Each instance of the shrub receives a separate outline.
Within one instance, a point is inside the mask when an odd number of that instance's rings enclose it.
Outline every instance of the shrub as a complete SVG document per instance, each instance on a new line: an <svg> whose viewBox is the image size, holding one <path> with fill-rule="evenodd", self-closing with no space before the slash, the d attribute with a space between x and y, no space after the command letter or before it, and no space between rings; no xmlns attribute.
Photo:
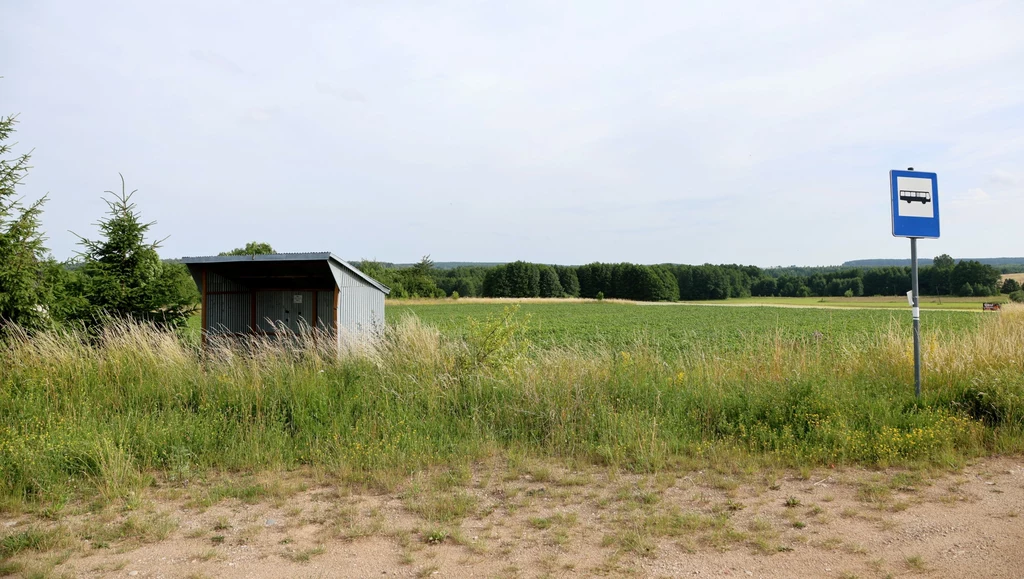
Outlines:
<svg viewBox="0 0 1024 579"><path fill-rule="evenodd" d="M603 291L598 291L595 297L599 301L603 300L605 296Z"/></svg>
<svg viewBox="0 0 1024 579"><path fill-rule="evenodd" d="M969 297L974 295L974 291L969 283L964 283L958 291L956 295L963 297Z"/></svg>
<svg viewBox="0 0 1024 579"><path fill-rule="evenodd" d="M460 297L460 295L458 291L452 291L450 298L457 301Z"/></svg>
<svg viewBox="0 0 1024 579"><path fill-rule="evenodd" d="M500 367L507 367L515 360L523 355L530 346L530 342L525 336L529 322L529 316L518 318L519 304L505 307L501 315L489 316L483 320L471 319L467 332L464 338L468 355L464 358L462 366L468 368L485 366Z"/></svg>
<svg viewBox="0 0 1024 579"><path fill-rule="evenodd" d="M1024 290L1017 290L1009 294L1009 299L1014 302L1024 303Z"/></svg>

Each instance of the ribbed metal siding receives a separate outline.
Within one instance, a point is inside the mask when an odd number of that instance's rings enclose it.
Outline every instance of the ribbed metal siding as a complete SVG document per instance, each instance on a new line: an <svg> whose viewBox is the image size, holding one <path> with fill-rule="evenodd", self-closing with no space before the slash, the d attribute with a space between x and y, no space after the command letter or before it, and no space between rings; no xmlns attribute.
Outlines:
<svg viewBox="0 0 1024 579"><path fill-rule="evenodd" d="M251 312L250 294L223 294L221 295L208 295L206 305L206 323L207 331L212 334L227 333L240 333L249 331L249 324Z"/></svg>
<svg viewBox="0 0 1024 579"><path fill-rule="evenodd" d="M275 332L280 327L296 332L310 328L312 324L313 292L309 291L261 291L256 293L256 312L258 329L267 332ZM302 303L296 303L296 296L300 299Z"/></svg>
<svg viewBox="0 0 1024 579"><path fill-rule="evenodd" d="M211 271L207 271L206 276L206 292L234 291L245 291L249 289L245 286Z"/></svg>
<svg viewBox="0 0 1024 579"><path fill-rule="evenodd" d="M317 295L317 329L325 331L332 331L334 326L335 316L333 299L334 293L333 289L318 290Z"/></svg>
<svg viewBox="0 0 1024 579"><path fill-rule="evenodd" d="M331 265L336 279L340 281L339 296L339 326L344 334L359 334L379 331L383 327L384 317L384 293L342 268Z"/></svg>
<svg viewBox="0 0 1024 579"><path fill-rule="evenodd" d="M313 320L314 298L312 291L305 291L299 292L293 291L285 292L285 302L286 308L289 308L293 316L293 324L290 328L294 331L309 330L313 325ZM294 303L295 296L301 299L301 303Z"/></svg>
<svg viewBox="0 0 1024 579"><path fill-rule="evenodd" d="M348 332L371 332L378 327L379 318L376 314L377 309L374 296L381 293L374 288L366 287L349 287L341 289L339 301L341 313L341 327Z"/></svg>
<svg viewBox="0 0 1024 579"><path fill-rule="evenodd" d="M256 292L256 323L257 329L266 332L273 332L277 330L277 324L282 323L287 324L286 316L283 305L283 297L282 292Z"/></svg>

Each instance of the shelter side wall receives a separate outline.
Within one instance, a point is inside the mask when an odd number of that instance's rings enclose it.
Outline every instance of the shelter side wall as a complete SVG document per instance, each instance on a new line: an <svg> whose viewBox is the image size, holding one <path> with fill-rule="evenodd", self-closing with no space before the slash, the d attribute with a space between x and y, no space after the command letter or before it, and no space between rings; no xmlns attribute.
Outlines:
<svg viewBox="0 0 1024 579"><path fill-rule="evenodd" d="M384 323L384 302L385 296L383 292L346 270L332 265L332 269L339 283L338 318L338 327L345 333L355 333L376 332L382 330Z"/></svg>
<svg viewBox="0 0 1024 579"><path fill-rule="evenodd" d="M384 318L384 295L374 287L363 286L361 287L346 287L341 289L339 298L340 320L339 326L345 333L362 333L379 331L383 328Z"/></svg>

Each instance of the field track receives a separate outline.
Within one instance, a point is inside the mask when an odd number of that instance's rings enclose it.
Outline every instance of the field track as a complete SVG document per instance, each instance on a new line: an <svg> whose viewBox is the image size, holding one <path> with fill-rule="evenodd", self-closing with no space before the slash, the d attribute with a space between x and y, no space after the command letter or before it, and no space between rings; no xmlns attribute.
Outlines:
<svg viewBox="0 0 1024 579"><path fill-rule="evenodd" d="M726 470L666 471L653 475L617 473L605 469L533 462L526 464L479 463L454 488L444 472L422 473L390 492L375 492L307 471L225 476L185 486L161 479L146 490L135 509L88 510L59 522L29 515L0 515L0 525L12 536L35 529L66 529L61 550L50 554L26 552L5 564L27 571L46 569L48 559L58 563L44 576L239 578L300 577L539 577L683 577L954 577L1019 578L1023 566L1024 460L1017 458L982 459L961 470L931 475L894 469L826 468L797 471L730 472ZM447 497L462 497L470 512L436 511ZM254 489L238 498L208 500L210 494L225 488Z"/></svg>

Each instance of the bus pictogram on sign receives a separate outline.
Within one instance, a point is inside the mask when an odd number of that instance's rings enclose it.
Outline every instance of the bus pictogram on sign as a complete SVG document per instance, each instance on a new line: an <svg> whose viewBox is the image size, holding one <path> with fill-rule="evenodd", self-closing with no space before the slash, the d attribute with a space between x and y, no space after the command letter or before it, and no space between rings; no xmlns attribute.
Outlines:
<svg viewBox="0 0 1024 579"><path fill-rule="evenodd" d="M916 202L920 202L923 204L928 204L931 200L931 191L926 191L900 190L899 193L899 199L908 203Z"/></svg>

